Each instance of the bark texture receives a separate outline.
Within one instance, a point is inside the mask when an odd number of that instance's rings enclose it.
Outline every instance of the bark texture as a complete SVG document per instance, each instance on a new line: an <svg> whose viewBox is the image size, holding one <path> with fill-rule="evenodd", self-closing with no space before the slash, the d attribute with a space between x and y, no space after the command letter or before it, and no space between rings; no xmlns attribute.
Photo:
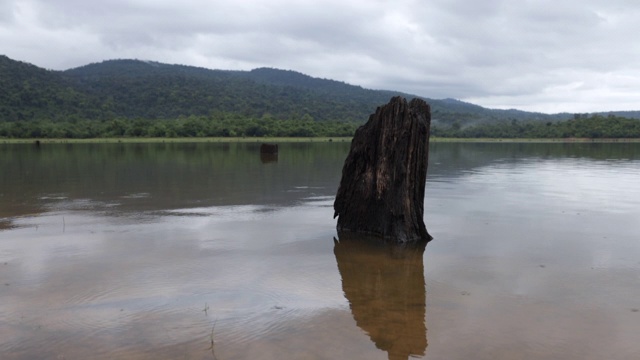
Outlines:
<svg viewBox="0 0 640 360"><path fill-rule="evenodd" d="M431 240L423 220L424 197L428 160L429 135L431 118L429 105L421 99L414 99L409 103L403 98L394 96L388 104L377 108L375 113L370 116L368 122L357 130L343 168L341 181L334 204L334 218L338 217L337 226L338 232L351 232L375 235L399 243Z"/></svg>

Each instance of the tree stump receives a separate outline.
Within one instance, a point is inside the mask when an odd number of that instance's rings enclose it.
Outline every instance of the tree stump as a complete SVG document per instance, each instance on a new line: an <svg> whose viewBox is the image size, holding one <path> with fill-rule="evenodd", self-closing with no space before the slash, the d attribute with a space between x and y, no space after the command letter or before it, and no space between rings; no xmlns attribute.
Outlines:
<svg viewBox="0 0 640 360"><path fill-rule="evenodd" d="M278 146L277 144L273 144L263 143L262 145L261 143L260 152L262 154L277 154L278 152Z"/></svg>
<svg viewBox="0 0 640 360"><path fill-rule="evenodd" d="M338 216L337 227L338 232L351 232L375 235L394 242L401 243L432 240L424 225L423 210L428 159L429 136L431 119L429 105L421 99L414 99L408 103L403 97L394 97L388 104L377 108L375 113L370 116L366 124L358 128L352 141L350 151L343 166L342 177L334 204L334 218Z"/></svg>

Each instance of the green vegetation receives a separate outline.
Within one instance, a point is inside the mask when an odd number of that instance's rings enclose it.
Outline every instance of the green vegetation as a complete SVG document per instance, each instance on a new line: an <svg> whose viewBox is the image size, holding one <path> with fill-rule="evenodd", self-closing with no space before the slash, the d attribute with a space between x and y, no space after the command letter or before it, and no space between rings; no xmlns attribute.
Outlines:
<svg viewBox="0 0 640 360"><path fill-rule="evenodd" d="M0 122L27 121L63 121L131 119L159 120L193 116L200 117L226 117L230 114L237 118L248 119L274 118L280 120L308 120L321 121L364 122L375 107L387 102L396 93L370 90L336 81L313 78L296 72L271 69L257 69L250 71L223 71L176 65L170 65L132 60L111 60L61 72L48 70L0 56Z"/></svg>
<svg viewBox="0 0 640 360"><path fill-rule="evenodd" d="M462 138L492 138L515 139L529 138L533 139L570 138L588 138L592 139L615 138L640 138L640 120L621 117L613 115L603 116L595 114L591 116L587 115L576 115L570 120L551 122L519 122L515 120L506 123L502 122L490 124L480 124L464 128L456 124L448 128L436 127L432 128L432 135L439 137Z"/></svg>
<svg viewBox="0 0 640 360"><path fill-rule="evenodd" d="M352 137L263 137L259 138L251 137L238 137L234 138L224 137L179 138L146 138L123 137L119 138L93 138L77 139L57 138L53 139L49 138L22 138L0 139L0 144L33 144L36 140L43 144L56 144L60 143L69 144L99 144L122 143L124 144L165 143L169 144L174 143L178 144L183 143L260 143L276 143L280 144L287 143L314 143L337 142L351 142ZM446 139L446 141L453 141L453 139ZM469 139L461 140L462 141L469 141Z"/></svg>
<svg viewBox="0 0 640 360"><path fill-rule="evenodd" d="M332 80L314 78L297 72L263 68L250 71L226 71L134 60L112 60L63 71L50 71L0 55L0 138L24 139L29 138L59 138L72 139L117 138L292 137L335 137L352 136L359 125L364 123L375 109L397 95L410 98L415 96L389 91L371 90ZM437 137L470 138L640 138L640 111L590 114L556 114L552 115L514 110L494 110L452 99L427 99L432 111L432 136Z"/></svg>
<svg viewBox="0 0 640 360"><path fill-rule="evenodd" d="M304 118L319 121L365 122L376 107L387 103L392 96L417 97L393 91L371 90L337 81L315 78L293 71L263 68L246 71L226 71L134 60L112 60L63 71L50 71L0 55L0 122L45 120L51 121L104 120L119 118L155 120L194 116L211 116L218 117L222 114L233 114L242 118L272 117L281 120L300 120ZM425 99L431 105L434 123L448 125L458 122L464 126L472 123L505 120L559 120L571 116L567 114L550 115L512 110L492 110L453 99Z"/></svg>
<svg viewBox="0 0 640 360"><path fill-rule="evenodd" d="M130 137L135 138L156 138L161 137L172 138L233 137L347 137L352 136L359 125L353 122L342 122L330 121L320 122L309 120L281 120L270 118L255 119L251 118L238 118L232 114L228 116L214 117L194 116L184 117L174 120L154 120L136 119L132 120L120 118L98 121L92 120L62 121L58 122L48 121L34 121L0 122L0 138L62 138L73 139Z"/></svg>
<svg viewBox="0 0 640 360"><path fill-rule="evenodd" d="M27 139L82 139L105 138L239 138L292 137L296 138L333 137L352 137L359 124L354 122L348 122L301 120L279 120L268 116L260 119L248 118L241 118L233 114L218 117L210 116L199 116L181 117L175 120L154 120L117 118L112 120L52 121L32 121L0 122L0 138ZM450 138L471 139L484 138L517 139L557 139L580 138L600 139L615 138L640 138L640 120L624 118L611 115L605 117L599 115L587 116L583 115L571 120L541 123L532 121L526 122L516 121L474 125L466 127L433 125L431 133L434 138Z"/></svg>

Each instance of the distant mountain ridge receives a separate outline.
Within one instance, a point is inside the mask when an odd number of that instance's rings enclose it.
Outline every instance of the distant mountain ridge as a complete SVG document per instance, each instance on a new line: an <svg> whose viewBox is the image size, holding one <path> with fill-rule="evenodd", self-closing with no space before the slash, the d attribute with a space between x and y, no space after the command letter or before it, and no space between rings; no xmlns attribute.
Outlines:
<svg viewBox="0 0 640 360"><path fill-rule="evenodd" d="M335 80L314 78L296 71L262 68L246 71L214 70L191 66L163 64L158 62L126 59L105 61L63 71L47 70L0 55L0 121L89 119L106 120L115 118L170 119L189 115L208 116L223 114L241 117L292 119L312 118L317 121L337 120L342 121L365 122L376 107L386 103L392 96L419 97L399 92L367 89ZM424 99L431 105L434 124L466 124L512 120L552 121L571 118L573 114L556 114L552 115L514 110L494 110L453 99ZM640 118L640 111L614 112L622 116Z"/></svg>

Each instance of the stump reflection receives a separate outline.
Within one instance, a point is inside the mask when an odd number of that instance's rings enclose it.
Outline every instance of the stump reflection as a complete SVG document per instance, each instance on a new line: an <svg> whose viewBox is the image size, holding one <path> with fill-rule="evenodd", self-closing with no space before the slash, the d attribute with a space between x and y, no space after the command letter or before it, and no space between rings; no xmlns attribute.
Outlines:
<svg viewBox="0 0 640 360"><path fill-rule="evenodd" d="M351 308L352 314L358 326L369 335L376 347L388 353L388 358L405 360L411 356L420 356L425 354L427 344L425 318L426 297L423 260L426 243L420 243L402 246L380 242L376 239L354 234L340 234L340 240L335 241L334 252L342 279L342 288Z"/></svg>
<svg viewBox="0 0 640 360"><path fill-rule="evenodd" d="M278 153L260 153L260 159L263 164L272 163L278 162Z"/></svg>

